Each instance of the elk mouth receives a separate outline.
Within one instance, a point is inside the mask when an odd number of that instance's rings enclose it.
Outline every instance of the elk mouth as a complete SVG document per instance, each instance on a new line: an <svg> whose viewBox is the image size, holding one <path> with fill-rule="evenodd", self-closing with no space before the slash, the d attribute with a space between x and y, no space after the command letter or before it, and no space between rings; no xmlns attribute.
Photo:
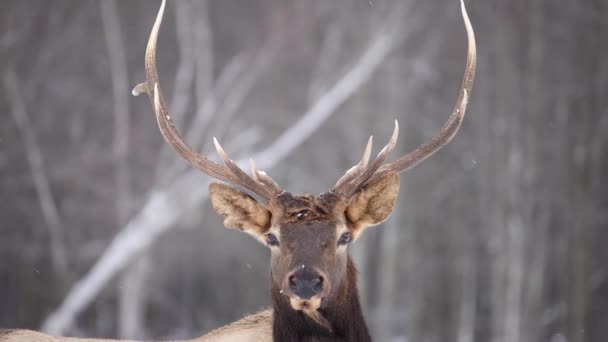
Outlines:
<svg viewBox="0 0 608 342"><path fill-rule="evenodd" d="M308 299L303 299L293 296L289 296L290 304L293 309L297 311L302 311L306 312L319 310L324 300L320 297L315 297Z"/></svg>
<svg viewBox="0 0 608 342"><path fill-rule="evenodd" d="M332 326L330 323L324 316L322 312L327 303L327 299L320 296L314 298L308 299L302 299L296 298L289 296L290 302L293 309L300 313L304 314L332 334L333 330Z"/></svg>

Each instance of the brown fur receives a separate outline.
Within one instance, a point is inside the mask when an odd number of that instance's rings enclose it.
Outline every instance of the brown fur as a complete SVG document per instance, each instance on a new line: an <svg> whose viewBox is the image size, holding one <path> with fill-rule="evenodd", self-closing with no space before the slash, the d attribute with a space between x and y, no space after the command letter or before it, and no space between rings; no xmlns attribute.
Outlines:
<svg viewBox="0 0 608 342"><path fill-rule="evenodd" d="M334 341L367 342L371 341L359 302L357 286L357 271L349 256L347 264L347 271L345 276L334 295L328 297L322 308L318 312L327 322L331 328L317 322L304 313L293 310L284 296L273 282L271 284L271 291L274 309L273 324L273 333L274 341Z"/></svg>
<svg viewBox="0 0 608 342"><path fill-rule="evenodd" d="M17 331L16 330L10 329L0 329L0 341L7 341L10 336L9 335L13 334Z"/></svg>
<svg viewBox="0 0 608 342"><path fill-rule="evenodd" d="M26 330L9 330L7 331L0 331L0 342L106 342L115 341L117 340L96 339L82 338L60 337L56 337L38 332L34 331ZM125 340L120 342L129 342Z"/></svg>
<svg viewBox="0 0 608 342"><path fill-rule="evenodd" d="M267 309L215 330L203 336L183 342L272 342L272 310ZM120 341L114 340L80 338L60 337L56 337L38 332L27 330L0 330L0 342L103 342ZM122 342L129 342L125 340L119 340Z"/></svg>
<svg viewBox="0 0 608 342"><path fill-rule="evenodd" d="M225 326L217 329L198 339L193 340L192 342L220 341L225 342L261 342L272 341L272 309L267 309L252 315L247 316L240 320Z"/></svg>
<svg viewBox="0 0 608 342"><path fill-rule="evenodd" d="M289 294L289 286L287 282L289 274L298 270L304 265L311 267L325 279L322 295L328 295L335 290L345 274L347 254L345 248L337 249L336 222L322 220L317 222L305 220L301 223L295 223L283 224L279 227L281 239L280 246L271 253L271 262L272 278L277 286Z"/></svg>
<svg viewBox="0 0 608 342"><path fill-rule="evenodd" d="M310 195L303 195L295 196L287 192L285 192L270 201L267 206L273 214L273 224L290 224L304 222L333 221L336 217L336 208L344 209L344 199L332 193L326 193L317 197Z"/></svg>

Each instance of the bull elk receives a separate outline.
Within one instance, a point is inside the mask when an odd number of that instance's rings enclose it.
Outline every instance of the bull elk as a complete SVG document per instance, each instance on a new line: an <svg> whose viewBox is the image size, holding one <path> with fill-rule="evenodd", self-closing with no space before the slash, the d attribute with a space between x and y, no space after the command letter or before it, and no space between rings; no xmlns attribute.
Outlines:
<svg viewBox="0 0 608 342"><path fill-rule="evenodd" d="M218 164L193 150L182 138L172 121L158 78L156 62L156 44L165 6L163 1L148 42L145 59L146 81L134 87L134 94L147 93L152 103L161 133L166 141L177 153L198 170L214 178L245 189L261 198L262 203L247 193L221 183L212 183L209 187L211 202L215 211L224 217L224 225L250 234L270 249L272 309L248 317L192 341L371 341L359 301L357 286L357 271L348 251L349 244L358 238L365 229L380 224L388 218L394 208L399 190L399 173L414 166L446 145L457 132L462 122L473 84L476 64L476 48L474 34L463 1L461 7L468 40L467 61L458 99L451 115L438 134L411 152L390 162L385 161L396 146L398 134L397 121L391 139L375 158L371 159L372 141L370 137L360 161L343 175L330 190L318 196L308 195L294 195L286 191L252 162L250 176L231 160L215 138L215 147L223 164ZM36 332L17 330L0 332L0 341L52 341L61 340ZM95 341L83 339L64 339L68 341Z"/></svg>

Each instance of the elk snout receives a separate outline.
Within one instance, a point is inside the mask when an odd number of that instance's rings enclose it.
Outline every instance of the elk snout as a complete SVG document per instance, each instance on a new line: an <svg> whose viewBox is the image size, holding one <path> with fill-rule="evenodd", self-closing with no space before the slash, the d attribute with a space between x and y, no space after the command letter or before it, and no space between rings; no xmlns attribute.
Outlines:
<svg viewBox="0 0 608 342"><path fill-rule="evenodd" d="M310 299L322 293L327 284L325 284L325 278L323 275L312 268L303 265L293 272L288 277L288 284L290 292L301 299Z"/></svg>

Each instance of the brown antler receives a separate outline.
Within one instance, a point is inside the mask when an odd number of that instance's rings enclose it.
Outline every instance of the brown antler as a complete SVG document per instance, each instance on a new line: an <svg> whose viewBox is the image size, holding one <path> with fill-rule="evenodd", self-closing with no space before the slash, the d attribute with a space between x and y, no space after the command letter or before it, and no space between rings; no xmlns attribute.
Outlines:
<svg viewBox="0 0 608 342"><path fill-rule="evenodd" d="M378 154L372 163L368 166L372 147L373 137L369 138L362 160L348 171L338 181L332 190L334 192L349 197L353 195L356 192L373 177L376 172L382 165L386 159L394 149L397 143L399 127L397 121L395 121L395 127L391 138L388 143Z"/></svg>
<svg viewBox="0 0 608 342"><path fill-rule="evenodd" d="M156 60L156 48L159 30L162 22L165 6L165 0L163 0L158 14L150 35L146 50L145 59L146 81L136 86L132 94L136 96L144 92L148 94L154 108L159 128L165 140L173 149L194 167L206 174L217 179L243 187L259 195L267 201L284 191L262 171L252 168L253 177L248 175L229 158L215 138L214 141L217 152L225 165L218 164L210 160L205 156L194 151L182 138L171 119L167 104L158 80Z"/></svg>
<svg viewBox="0 0 608 342"><path fill-rule="evenodd" d="M371 148L371 138L368 144L361 162L349 170L336 184L332 191L349 198L368 182L391 172L402 172L416 165L436 152L449 143L460 127L463 120L474 80L476 64L476 46L474 32L467 13L463 0L461 0L461 10L466 29L468 45L467 54L467 59L464 76L461 86L459 96L451 115L438 134L434 137L403 157L389 163L383 164L385 159L395 147L398 133L398 125L395 121L395 128L392 138L378 155L372 164L368 166L369 156Z"/></svg>

